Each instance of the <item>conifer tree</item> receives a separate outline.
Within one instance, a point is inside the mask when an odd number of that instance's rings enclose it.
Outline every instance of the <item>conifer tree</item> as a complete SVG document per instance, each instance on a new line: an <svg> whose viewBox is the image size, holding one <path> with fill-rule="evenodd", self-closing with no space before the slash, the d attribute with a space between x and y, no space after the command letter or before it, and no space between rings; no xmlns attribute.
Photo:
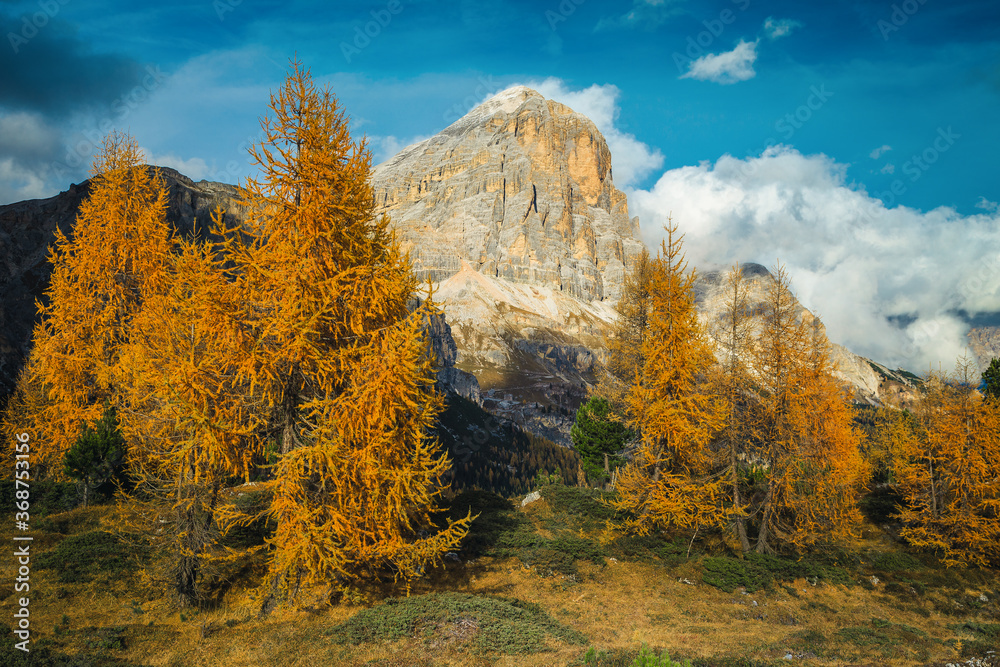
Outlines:
<svg viewBox="0 0 1000 667"><path fill-rule="evenodd" d="M751 417L753 413L751 406L754 396L752 392L753 384L748 367L752 350L752 325L749 287L740 267L737 263L727 274L723 285L725 296L723 311L712 327L712 334L723 360L717 376L717 390L724 412L724 419L716 441L726 468L722 473L728 484L731 500L728 506L731 513L731 528L742 550L746 552L750 550L745 513L746 500L743 488L743 469L750 450L749 441L752 430Z"/></svg>
<svg viewBox="0 0 1000 667"><path fill-rule="evenodd" d="M593 482L606 482L609 478L609 471L604 469L606 463L609 468L617 468L624 462L619 453L634 434L623 424L612 416L610 403L602 397L594 396L577 410L575 422L571 430L571 437L575 447L581 458L581 463L588 478Z"/></svg>
<svg viewBox="0 0 1000 667"><path fill-rule="evenodd" d="M708 446L711 437L721 424L722 408L707 386L706 377L714 359L710 345L698 322L693 290L694 272L688 272L676 226L672 222L666 227L667 239L650 269L648 321L641 345L642 365L626 397L629 425L641 433L641 445L632 462L624 468L617 481L618 507L634 512L637 517L633 527L644 532L655 526L687 529L718 524L720 519L717 507L721 487L718 479L712 477L713 455Z"/></svg>
<svg viewBox="0 0 1000 667"><path fill-rule="evenodd" d="M867 468L860 455L858 434L854 431L847 396L831 374L828 344L818 321L806 322L802 319L785 269L778 265L766 290L762 327L755 349L754 370L759 387L753 423L758 456L765 464L764 496L753 501L752 511L758 528L755 550L760 553L773 553L782 547L800 549L819 541L853 537L861 521L854 498L867 479Z"/></svg>
<svg viewBox="0 0 1000 667"><path fill-rule="evenodd" d="M22 395L32 395L32 385L41 389L42 396L28 416L34 441L39 443L35 466L58 475L62 474L62 459L84 426L100 420L105 402L115 398L115 377L121 345L128 339L131 322L145 295L163 280L173 246L165 216L167 195L158 174L145 166L138 144L129 136L115 132L107 137L93 165L90 194L81 205L71 239L57 231L51 258L53 269L45 303L39 305L39 322L35 327L32 352L20 387Z"/></svg>
<svg viewBox="0 0 1000 667"><path fill-rule="evenodd" d="M64 461L64 471L67 477L78 480L83 489L83 503L85 507L89 505L91 492L102 484L119 476L122 472L125 460L125 442L118 427L116 412L113 406L108 405L101 419L95 425L85 425L76 443L67 451Z"/></svg>
<svg viewBox="0 0 1000 667"><path fill-rule="evenodd" d="M457 544L466 531L469 518L426 537L419 537L449 464L430 432L443 403L433 386L432 354L421 332L421 321L433 307L428 302L411 314L408 308L417 288L408 260L388 228L388 218L375 218L369 154L364 141L352 141L347 119L330 90L317 90L308 72L295 61L283 87L271 97L271 116L262 120L264 140L250 151L262 174L246 183L243 202L250 214L243 227L233 234L229 245L242 292L251 306L248 324L256 343L238 371L262 402L269 436L280 442L281 455L275 469L273 515L277 522L271 564L274 584L266 596L262 613L274 605L281 585L293 597L301 585L388 571L407 582Z"/></svg>
<svg viewBox="0 0 1000 667"><path fill-rule="evenodd" d="M195 604L202 595L199 582L212 564L238 555L218 548L219 537L235 524L247 520L221 492L231 479L249 480L251 461L261 453L259 407L249 387L237 373L237 361L253 346L245 327L246 303L226 274L212 244L184 239L159 290L149 294L133 319L130 339L122 349L117 383L122 411L122 429L130 441L130 470L137 489L119 502L122 531L139 533L172 556L171 584L183 605ZM158 516L155 534L148 530L148 516Z"/></svg>
<svg viewBox="0 0 1000 667"><path fill-rule="evenodd" d="M901 452L896 461L895 476L906 503L898 517L904 525L901 535L914 546L938 550L947 565L994 565L1000 562L1000 477L997 473L997 463L1000 459L1000 402L991 397L984 398L976 391L970 361L960 359L954 374L931 373L926 383L927 392L915 409L912 428L902 431L899 439Z"/></svg>

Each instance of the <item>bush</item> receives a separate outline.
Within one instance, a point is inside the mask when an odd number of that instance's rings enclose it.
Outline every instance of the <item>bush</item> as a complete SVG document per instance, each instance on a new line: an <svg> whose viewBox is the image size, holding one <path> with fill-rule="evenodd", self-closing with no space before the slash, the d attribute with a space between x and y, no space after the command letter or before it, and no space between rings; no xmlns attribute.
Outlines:
<svg viewBox="0 0 1000 667"><path fill-rule="evenodd" d="M136 550L133 546L127 545L115 535L101 531L93 531L71 536L64 539L52 550L41 554L37 557L36 564L39 569L56 569L61 583L84 583L93 580L96 573L102 573L106 580L116 577L125 576L132 572L137 560L144 556L145 549Z"/></svg>
<svg viewBox="0 0 1000 667"><path fill-rule="evenodd" d="M325 632L333 643L355 645L367 642L391 641L408 637L422 636L428 640L449 636L468 643L475 653L523 654L545 651L544 638L550 637L573 644L584 644L586 640L582 634L555 621L536 604L513 599L448 592L401 598L390 598L373 608L361 611L346 621Z"/></svg>
<svg viewBox="0 0 1000 667"><path fill-rule="evenodd" d="M749 592L767 588L775 581L792 581L799 578L818 580L822 579L828 583L848 583L847 572L839 568L804 560L798 561L755 553L749 553L741 560L729 557L706 557L703 562L705 570L703 577L704 582L731 593L738 587L743 587Z"/></svg>
<svg viewBox="0 0 1000 667"><path fill-rule="evenodd" d="M38 518L71 510L78 506L80 502L79 494L75 484L70 482L32 481L29 488L31 505L30 511L32 519ZM0 507L13 507L15 502L15 479L2 479L0 483Z"/></svg>
<svg viewBox="0 0 1000 667"><path fill-rule="evenodd" d="M68 477L78 480L83 489L83 501L85 507L89 504L92 490L102 489L107 493L114 480L121 481L124 473L125 451L125 441L119 429L115 410L113 406L107 406L101 419L92 426L84 425L75 444L66 452L64 460L64 472Z"/></svg>

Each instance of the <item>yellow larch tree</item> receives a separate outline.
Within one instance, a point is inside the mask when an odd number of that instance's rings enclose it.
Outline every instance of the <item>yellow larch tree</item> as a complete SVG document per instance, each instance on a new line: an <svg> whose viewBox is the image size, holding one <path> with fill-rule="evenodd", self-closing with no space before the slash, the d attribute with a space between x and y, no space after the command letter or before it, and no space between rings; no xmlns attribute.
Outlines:
<svg viewBox="0 0 1000 667"><path fill-rule="evenodd" d="M618 506L637 516L631 527L644 533L654 527L686 529L713 526L726 519L717 511L723 487L718 476L713 474L714 456L709 447L709 440L722 423L722 407L707 385L707 374L715 362L711 347L698 322L693 289L695 273L688 270L682 252L682 239L672 221L666 228L667 236L660 253L650 266L648 323L641 345L642 365L626 397L629 426L641 433L641 444L634 458L621 472L617 480Z"/></svg>
<svg viewBox="0 0 1000 667"><path fill-rule="evenodd" d="M753 384L747 365L750 359L753 327L750 288L740 266L736 264L726 275L723 284L724 295L723 310L710 326L711 334L721 355L721 367L714 377L724 417L715 442L721 460L726 467L722 474L727 483L731 499L728 505L731 514L729 527L743 552L750 551L746 522L743 480L749 448L748 443L752 429L751 418L752 413L751 404L755 397L752 391Z"/></svg>
<svg viewBox="0 0 1000 667"><path fill-rule="evenodd" d="M905 501L898 518L904 525L901 535L914 546L938 551L947 565L995 565L1000 562L1000 475L997 470L1000 459L1000 404L997 399L985 398L977 391L968 359L960 359L954 374L931 372L926 383L927 393L915 408L912 423L902 423L895 431L900 452L895 459L894 477Z"/></svg>
<svg viewBox="0 0 1000 667"><path fill-rule="evenodd" d="M271 116L262 120L264 140L250 151L262 175L245 183L243 204L250 213L241 228L230 235L229 251L250 309L248 324L256 343L238 371L264 405L268 436L278 443L281 454L274 471L272 512L278 527L272 541L272 587L265 595L262 613L274 606L280 586L293 597L300 586L387 570L408 582L464 537L470 518L421 538L431 503L442 489L440 477L448 465L430 430L443 404L434 389L431 352L419 326L432 304L409 311L417 289L409 261L388 229L387 217L376 218L370 177L371 157L364 141L351 140L348 121L329 89L318 90L307 72L295 61L283 87L271 97Z"/></svg>
<svg viewBox="0 0 1000 667"><path fill-rule="evenodd" d="M115 393L115 373L122 344L128 339L131 322L145 295L163 280L173 245L165 215L167 203L166 192L158 174L143 164L143 155L134 139L116 132L107 137L93 165L90 194L81 205L70 239L58 231L50 259L54 267L44 303L39 305L39 322L35 327L32 352L18 392L33 397L34 407L25 413L29 423L18 428L30 430L39 448L34 466L39 475L61 476L63 456L79 435L83 426L96 422Z"/></svg>
<svg viewBox="0 0 1000 667"><path fill-rule="evenodd" d="M853 428L848 397L831 373L828 341L818 321L806 322L792 292L787 271L779 265L766 289L761 329L756 342L753 368L759 395L753 419L753 432L763 480L763 489L750 507L757 530L756 552L773 554L782 547L800 550L817 542L850 538L856 534L861 518L854 501L867 479L867 468L859 452L860 437Z"/></svg>
<svg viewBox="0 0 1000 667"><path fill-rule="evenodd" d="M238 361L254 344L244 326L246 304L235 284L228 279L214 246L197 240L183 240L178 254L172 257L168 278L156 291L148 295L132 321L130 340L122 348L116 381L121 429L129 443L129 467L135 490L119 499L120 531L138 533L169 554L172 570L167 578L182 604L195 604L203 594L199 584L209 564L236 555L218 548L218 537L243 517L234 509L232 496L223 493L230 480L249 481L251 461L260 455L259 406L238 373Z"/></svg>
<svg viewBox="0 0 1000 667"><path fill-rule="evenodd" d="M653 261L644 247L642 251L636 258L630 270L626 273L621 296L615 307L617 316L607 343L608 359L595 392L609 401L617 418L623 418L626 394L635 381L642 367L642 344L647 332L651 302L650 283Z"/></svg>

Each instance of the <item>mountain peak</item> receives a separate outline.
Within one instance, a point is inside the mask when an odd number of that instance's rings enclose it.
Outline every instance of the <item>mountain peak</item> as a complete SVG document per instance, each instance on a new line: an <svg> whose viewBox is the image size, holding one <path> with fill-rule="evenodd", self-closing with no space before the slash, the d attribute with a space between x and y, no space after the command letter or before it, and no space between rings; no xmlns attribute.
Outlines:
<svg viewBox="0 0 1000 667"><path fill-rule="evenodd" d="M373 183L380 212L390 215L419 276L440 282L460 271L463 261L484 274L509 281L549 286L587 301L617 300L627 266L642 248L637 226L628 216L626 197L612 183L610 151L603 136L591 120L525 86L513 86L490 98L438 134L408 147L373 170Z"/></svg>

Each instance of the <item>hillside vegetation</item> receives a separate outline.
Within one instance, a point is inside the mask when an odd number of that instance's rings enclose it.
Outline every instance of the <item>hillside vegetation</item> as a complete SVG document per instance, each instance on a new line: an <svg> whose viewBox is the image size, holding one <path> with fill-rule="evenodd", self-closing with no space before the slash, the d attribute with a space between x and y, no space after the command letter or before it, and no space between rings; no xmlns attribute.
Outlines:
<svg viewBox="0 0 1000 667"><path fill-rule="evenodd" d="M964 360L953 373L930 373L909 404L859 412L833 373L825 328L795 298L783 267L760 289L736 265L725 277L723 307L706 325L695 310L695 271L684 261L683 236L671 220L659 252L639 256L627 275L605 364L570 430L575 448L559 447L436 387L438 369L426 325L439 314L431 286L422 291L386 217L375 216L367 144L353 140L337 99L294 61L284 87L272 96L262 141L250 151L262 174L241 188L244 222L228 229L217 212L212 239L172 237L165 221L165 191L157 173L141 164L139 143L122 133L107 137L72 237L59 236L52 254L53 278L40 314L31 357L5 409L2 502L15 515L0 531L23 555L2 560L8 582L0 606L32 634L28 654L8 636L0 649L0 665L605 665L938 664L997 665L1000 636L1000 360L978 379Z"/></svg>

